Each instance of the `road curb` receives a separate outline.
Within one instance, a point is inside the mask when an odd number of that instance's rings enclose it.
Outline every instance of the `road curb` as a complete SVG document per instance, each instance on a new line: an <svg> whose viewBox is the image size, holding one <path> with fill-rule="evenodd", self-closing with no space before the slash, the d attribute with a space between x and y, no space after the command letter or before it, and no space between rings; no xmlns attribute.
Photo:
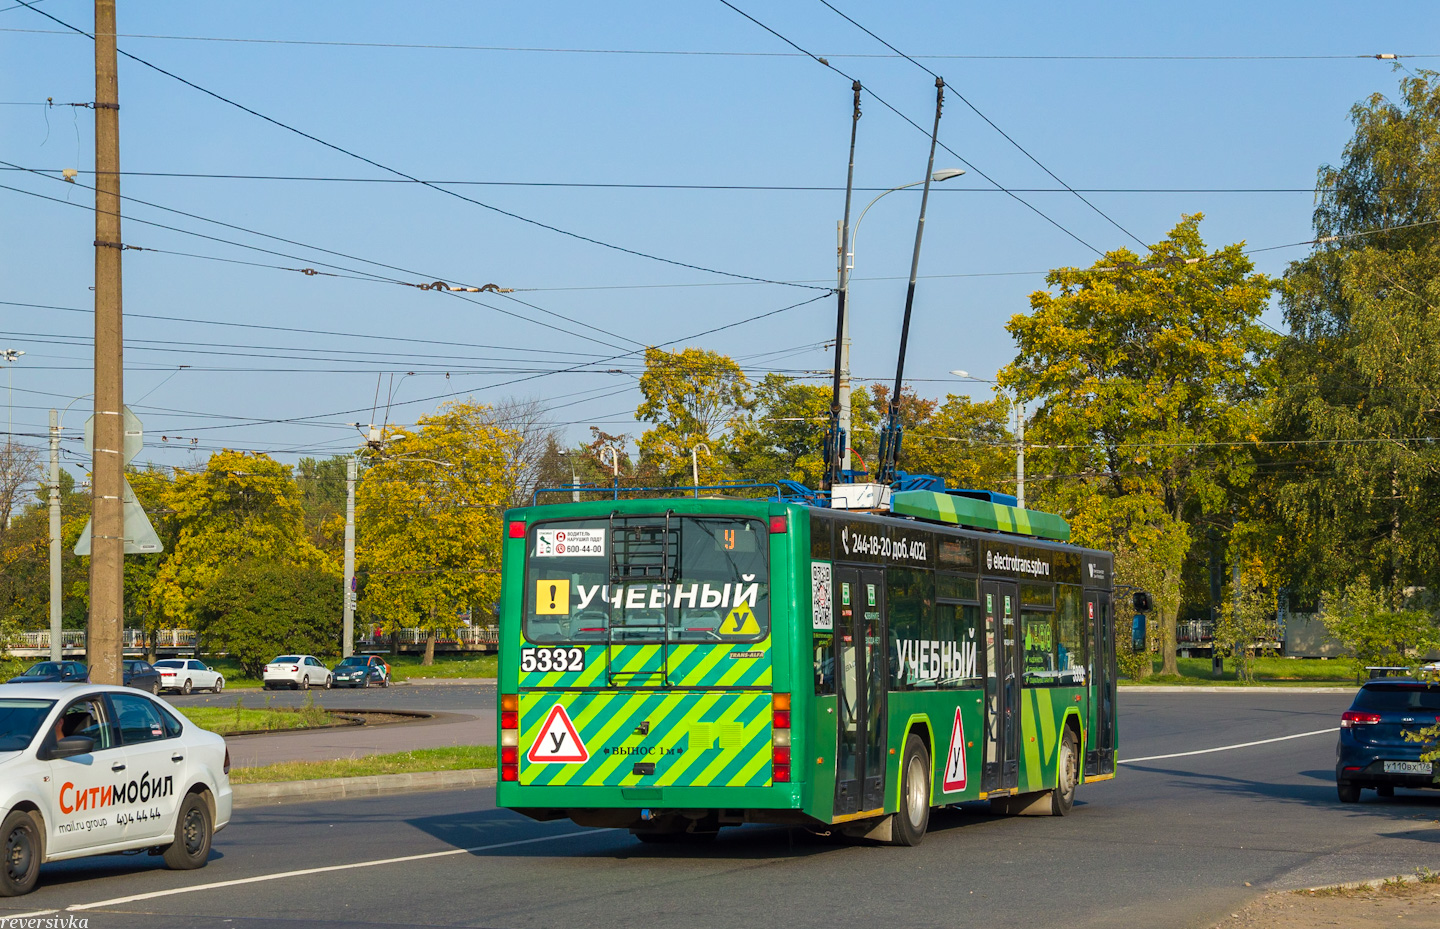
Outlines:
<svg viewBox="0 0 1440 929"><path fill-rule="evenodd" d="M237 809L305 801L321 801L422 791L495 786L497 777L495 768L481 768L311 780L233 785L233 805Z"/></svg>
<svg viewBox="0 0 1440 929"><path fill-rule="evenodd" d="M1119 685L1118 693L1232 693L1247 694L1266 693L1289 694L1353 694L1359 687L1323 686L1244 686L1170 685Z"/></svg>

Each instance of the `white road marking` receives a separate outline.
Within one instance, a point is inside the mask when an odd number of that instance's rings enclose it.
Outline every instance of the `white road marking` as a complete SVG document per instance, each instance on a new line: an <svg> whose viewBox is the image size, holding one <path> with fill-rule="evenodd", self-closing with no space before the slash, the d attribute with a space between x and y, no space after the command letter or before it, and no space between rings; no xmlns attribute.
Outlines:
<svg viewBox="0 0 1440 929"><path fill-rule="evenodd" d="M271 873L245 878L175 888L115 898L67 907L66 911L82 911L175 895L243 885L272 880L415 861L495 850L574 837L593 835L612 830L586 830L582 832L566 833L481 846L383 859L377 859L345 864Z"/></svg>
<svg viewBox="0 0 1440 929"><path fill-rule="evenodd" d="M54 914L60 911L56 909L46 909L44 910L13 914L0 913L0 926L3 926L7 921L38 917Z"/></svg>
<svg viewBox="0 0 1440 929"><path fill-rule="evenodd" d="M1336 733L1339 727L1330 728L1285 736L1199 750L1120 760L1118 764L1128 764L1198 755L1232 750L1324 734Z"/></svg>

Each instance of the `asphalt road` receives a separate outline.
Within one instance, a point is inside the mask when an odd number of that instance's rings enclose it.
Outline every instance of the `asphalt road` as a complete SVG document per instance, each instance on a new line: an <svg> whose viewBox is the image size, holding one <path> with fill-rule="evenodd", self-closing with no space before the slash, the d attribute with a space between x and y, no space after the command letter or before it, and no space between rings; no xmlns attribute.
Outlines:
<svg viewBox="0 0 1440 929"><path fill-rule="evenodd" d="M1349 700L1344 694L1135 694L1122 696L1122 758L1132 758L1115 781L1083 786L1075 811L1067 818L994 818L977 809L945 811L932 818L932 832L917 850L872 846L778 828L748 827L725 833L710 847L644 847L624 832L583 830L565 823L537 824L493 807L492 790L442 792L245 810L220 837L208 868L190 873L167 872L147 857L91 859L45 866L37 893L0 904L0 916L48 910L88 917L96 927L322 926L645 927L830 927L862 924L915 927L1064 925L1068 927L1195 927L1213 925L1262 890L1397 874L1423 866L1440 869L1440 794L1405 793L1396 799L1343 806L1336 801L1332 778L1334 735L1326 733L1208 753L1154 758L1331 728Z"/></svg>

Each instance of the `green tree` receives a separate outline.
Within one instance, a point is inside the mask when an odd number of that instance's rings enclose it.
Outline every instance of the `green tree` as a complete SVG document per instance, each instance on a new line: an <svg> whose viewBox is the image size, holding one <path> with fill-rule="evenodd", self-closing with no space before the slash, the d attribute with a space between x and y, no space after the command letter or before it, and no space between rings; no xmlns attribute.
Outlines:
<svg viewBox="0 0 1440 929"><path fill-rule="evenodd" d="M36 488L35 497L14 516L9 531L0 536L0 615L17 624L22 631L48 628L49 605L48 486L41 485ZM65 628L80 628L84 626L88 605L87 560L74 555L73 547L89 515L89 495L78 488L72 475L62 468L60 476L62 527L61 563L62 577L62 623Z"/></svg>
<svg viewBox="0 0 1440 929"><path fill-rule="evenodd" d="M692 448L701 443L711 450L697 456L701 484L713 483L726 477L723 465L728 455L729 432L740 424L742 416L752 405L749 382L738 364L725 355L693 347L671 353L652 346L645 352L645 370L640 379L642 398L635 418L653 424L638 441L643 465L666 485L691 484Z"/></svg>
<svg viewBox="0 0 1440 929"><path fill-rule="evenodd" d="M1274 439L1295 444L1275 447L1286 476L1274 492L1273 519L1287 529L1286 560L1292 586L1312 593L1364 572L1390 593L1394 610L1405 588L1440 584L1440 448L1432 441L1440 426L1440 225L1440 74L1423 71L1401 80L1399 99L1392 101L1376 94L1351 109L1355 130L1338 164L1321 166L1317 180L1316 248L1287 270L1281 302L1292 333L1279 348Z"/></svg>
<svg viewBox="0 0 1440 929"><path fill-rule="evenodd" d="M1395 608L1391 605L1404 597L1382 588L1373 588L1368 577L1361 576L1343 586L1326 592L1320 617L1329 632L1353 653L1358 680L1367 666L1408 666L1440 645L1440 629L1433 614L1422 600L1403 608Z"/></svg>
<svg viewBox="0 0 1440 929"><path fill-rule="evenodd" d="M222 566L193 606L197 633L208 652L224 651L237 660L247 677L260 678L265 664L278 654L297 653L324 656L337 654L341 631L342 579L322 567L249 559Z"/></svg>
<svg viewBox="0 0 1440 929"><path fill-rule="evenodd" d="M304 516L290 468L262 454L226 450L213 454L202 471L179 474L165 497L175 532L173 549L157 570L151 589L152 608L170 625L185 626L195 622L194 605L224 568L247 559L299 567L319 567L326 561L305 531Z"/></svg>
<svg viewBox="0 0 1440 929"><path fill-rule="evenodd" d="M1255 440L1261 424L1259 365L1272 344L1258 322L1273 285L1264 275L1255 273L1240 244L1209 252L1199 234L1200 215L1187 216L1143 257L1123 248L1109 253L1089 269L1061 268L1048 275L1049 290L1032 294L1030 314L1014 316L1007 327L1018 343L1018 357L1000 373L1000 384L1040 404L1027 430L1027 441L1042 445L1038 470L1065 478L1039 484L1042 504L1076 518L1079 508L1107 497L1149 500L1131 508L1154 519L1152 531L1183 538L1184 546L1166 546L1166 584L1156 598L1162 609L1162 655L1165 673L1177 673L1175 641L1181 575L1194 520L1227 506L1230 488L1247 484L1254 462L1245 444Z"/></svg>
<svg viewBox="0 0 1440 929"><path fill-rule="evenodd" d="M1242 577L1238 599L1232 587L1214 628L1212 646L1218 653L1231 655L1235 661L1237 680L1254 683L1254 660L1259 643L1273 639L1275 632L1276 599L1275 592L1256 579L1254 570L1246 570Z"/></svg>
<svg viewBox="0 0 1440 929"><path fill-rule="evenodd" d="M403 627L419 627L427 632L424 665L432 664L436 638L457 628L462 612L488 616L498 595L502 512L512 498L517 478L507 447L514 437L496 423L491 408L467 402L453 402L419 421L415 430L392 428L385 435L382 450L370 453L370 464L357 491L357 555L367 573L363 605L389 633Z"/></svg>

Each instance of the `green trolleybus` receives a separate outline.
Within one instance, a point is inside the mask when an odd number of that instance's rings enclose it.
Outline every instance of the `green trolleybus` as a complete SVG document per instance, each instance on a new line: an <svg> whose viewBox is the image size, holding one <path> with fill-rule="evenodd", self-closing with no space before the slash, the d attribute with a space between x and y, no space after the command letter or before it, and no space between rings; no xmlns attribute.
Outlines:
<svg viewBox="0 0 1440 929"><path fill-rule="evenodd" d="M500 805L543 821L567 817L582 825L628 828L645 841L712 836L723 826L750 823L795 824L911 846L922 840L933 807L983 799L999 812L1065 815L1080 783L1114 777L1117 747L1112 556L1066 544L1070 529L1060 517L1007 505L1008 498L986 492L903 490L869 512L785 500L695 497L611 499L516 508L505 514L499 656Z"/></svg>

